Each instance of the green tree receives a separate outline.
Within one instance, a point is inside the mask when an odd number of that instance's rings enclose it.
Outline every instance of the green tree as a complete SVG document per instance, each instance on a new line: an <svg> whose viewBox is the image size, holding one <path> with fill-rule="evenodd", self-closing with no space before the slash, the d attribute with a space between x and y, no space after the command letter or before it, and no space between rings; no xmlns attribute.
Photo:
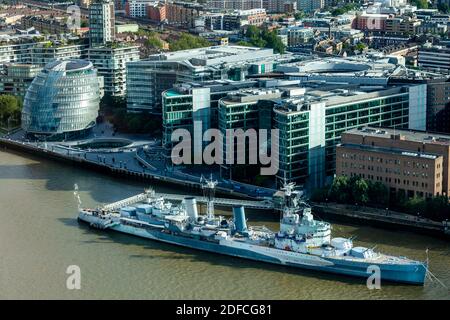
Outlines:
<svg viewBox="0 0 450 320"><path fill-rule="evenodd" d="M360 42L361 43L356 44L355 49L355 50L362 51L366 49L367 47L365 44Z"/></svg>
<svg viewBox="0 0 450 320"><path fill-rule="evenodd" d="M242 46L251 46L249 47L253 46L250 42L244 41L240 40L242 41L238 41L237 44L237 45Z"/></svg>
<svg viewBox="0 0 450 320"><path fill-rule="evenodd" d="M366 204L369 200L368 194L369 188L368 182L363 179L357 179L352 183L351 188L353 199L356 203L361 204Z"/></svg>
<svg viewBox="0 0 450 320"><path fill-rule="evenodd" d="M105 114L110 114L114 110L118 109L122 109L126 110L127 105L126 104L126 99L123 97L116 96L112 96L109 94L105 94L101 100L100 103L100 109L101 111L107 113Z"/></svg>
<svg viewBox="0 0 450 320"><path fill-rule="evenodd" d="M18 121L20 118L21 111L22 107L22 103L20 99L12 95L8 95L4 94L6 95L0 95L0 120L4 125L9 119L12 120Z"/></svg>
<svg viewBox="0 0 450 320"><path fill-rule="evenodd" d="M333 201L336 201L340 203L349 203L350 197L349 178L345 176L339 176L334 179L331 187L329 193L329 199Z"/></svg>
<svg viewBox="0 0 450 320"><path fill-rule="evenodd" d="M261 31L258 27L253 25L249 25L246 30L245 36L250 39L256 39L260 37Z"/></svg>
<svg viewBox="0 0 450 320"><path fill-rule="evenodd" d="M145 46L152 48L156 48L161 49L163 48L163 43L159 37L155 36L151 36L153 37L150 37L144 42Z"/></svg>
<svg viewBox="0 0 450 320"><path fill-rule="evenodd" d="M412 0L411 3L416 6L417 6L418 9L427 9L428 7L428 1L426 0Z"/></svg>
<svg viewBox="0 0 450 320"><path fill-rule="evenodd" d="M333 16L336 16L344 14L346 12L341 8L337 8L333 10L331 11L333 12L331 12Z"/></svg>
<svg viewBox="0 0 450 320"><path fill-rule="evenodd" d="M422 215L424 215L426 206L426 202L424 198L415 196L414 197L409 199L404 202L404 211L413 215L415 215L418 213L422 213Z"/></svg>
<svg viewBox="0 0 450 320"><path fill-rule="evenodd" d="M170 49L171 51L175 51L191 49L203 47L207 47L211 45L211 43L205 39L200 37L194 36L186 33L182 33L180 37L176 40L170 43L169 42Z"/></svg>
<svg viewBox="0 0 450 320"><path fill-rule="evenodd" d="M390 200L390 207L403 210L408 199L407 200L406 194L404 190L398 190L395 195Z"/></svg>
<svg viewBox="0 0 450 320"><path fill-rule="evenodd" d="M275 53L279 53L283 54L285 51L285 46L275 31L271 31L263 30L255 26L251 25L246 28L245 36L249 40L244 42L245 44L248 43L253 46L262 48L266 47L269 48L273 48Z"/></svg>
<svg viewBox="0 0 450 320"><path fill-rule="evenodd" d="M369 191L368 189L369 202L376 205L382 205L384 206L388 204L389 200L389 191L387 187L382 183L378 181L376 182L369 182Z"/></svg>
<svg viewBox="0 0 450 320"><path fill-rule="evenodd" d="M274 49L274 52L283 54L285 51L285 46L275 31L268 32L266 31L264 32L263 33L263 37L267 44L266 46Z"/></svg>
<svg viewBox="0 0 450 320"><path fill-rule="evenodd" d="M333 10L331 12L333 16L341 15L345 13L356 9L358 7L354 4L347 4L341 7L336 8Z"/></svg>
<svg viewBox="0 0 450 320"><path fill-rule="evenodd" d="M294 15L295 19L297 20L301 20L306 17L306 15L304 11L301 10L297 11Z"/></svg>
<svg viewBox="0 0 450 320"><path fill-rule="evenodd" d="M416 216L424 217L436 221L443 221L450 218L450 205L448 196L443 195L427 198L416 196L409 198L404 190L399 190L390 197L388 188L380 182L371 182L358 177L349 178L344 176L340 176L335 178L331 187L327 195L329 200L341 203L351 204L355 203L379 207L380 204L387 205L391 208L397 211L407 213ZM310 199L315 202L324 202L326 196L321 189L316 189L313 193Z"/></svg>
<svg viewBox="0 0 450 320"><path fill-rule="evenodd" d="M444 13L450 13L450 8L448 4L446 3L439 3L437 6L438 10Z"/></svg>
<svg viewBox="0 0 450 320"><path fill-rule="evenodd" d="M446 219L450 218L450 208L447 196L435 196L427 201L425 207L418 211L420 215L428 218L433 220L442 221Z"/></svg>

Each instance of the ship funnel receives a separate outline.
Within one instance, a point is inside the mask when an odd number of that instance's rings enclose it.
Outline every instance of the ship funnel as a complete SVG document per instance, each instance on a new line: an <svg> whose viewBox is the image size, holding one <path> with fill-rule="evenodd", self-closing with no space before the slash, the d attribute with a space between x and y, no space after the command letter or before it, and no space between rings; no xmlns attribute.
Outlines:
<svg viewBox="0 0 450 320"><path fill-rule="evenodd" d="M197 221L198 216L197 203L195 198L193 197L188 197L184 199L186 212L188 216L194 220L195 221Z"/></svg>
<svg viewBox="0 0 450 320"><path fill-rule="evenodd" d="M244 207L242 206L234 206L233 209L234 220L236 232L243 233L247 231L246 219L245 214Z"/></svg>

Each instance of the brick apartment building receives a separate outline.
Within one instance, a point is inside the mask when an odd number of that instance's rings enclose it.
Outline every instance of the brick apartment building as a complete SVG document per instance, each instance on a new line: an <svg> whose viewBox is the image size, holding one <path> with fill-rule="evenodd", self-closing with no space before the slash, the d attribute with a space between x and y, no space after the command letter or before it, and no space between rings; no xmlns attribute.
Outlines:
<svg viewBox="0 0 450 320"><path fill-rule="evenodd" d="M450 164L450 136L419 131L365 127L349 130L341 135L341 142L336 148L336 176L358 176L374 182L381 182L389 188L391 193L403 192L408 197L418 196L427 197L449 194L450 184L449 168Z"/></svg>

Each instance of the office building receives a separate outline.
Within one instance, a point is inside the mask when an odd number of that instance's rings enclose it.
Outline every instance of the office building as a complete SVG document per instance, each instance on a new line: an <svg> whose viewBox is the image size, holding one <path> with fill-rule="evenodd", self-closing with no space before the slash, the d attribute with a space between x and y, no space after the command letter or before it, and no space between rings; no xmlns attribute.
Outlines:
<svg viewBox="0 0 450 320"><path fill-rule="evenodd" d="M104 93L113 96L125 96L127 85L127 74L126 69L127 63L137 61L139 60L139 51L137 46L116 44L99 47L93 47L88 49L88 60L92 62L98 73L104 80Z"/></svg>
<svg viewBox="0 0 450 320"><path fill-rule="evenodd" d="M419 49L418 56L418 66L425 70L429 70L437 72L446 73L446 74L450 73L450 48L442 46L433 46L427 45L429 46L424 46Z"/></svg>
<svg viewBox="0 0 450 320"><path fill-rule="evenodd" d="M393 77L389 78L389 83L393 85L397 84L425 84L427 88L426 105L426 130L428 131L446 133L450 133L450 76L446 75L424 72L414 71L411 76Z"/></svg>
<svg viewBox="0 0 450 320"><path fill-rule="evenodd" d="M263 0L208 0L207 3L206 7L210 9L235 10L245 10L263 8Z"/></svg>
<svg viewBox="0 0 450 320"><path fill-rule="evenodd" d="M165 18L160 21L164 21L171 25L176 25L189 28L193 27L195 19L200 16L200 15L203 10L203 6L199 4L194 2L189 2L176 1L172 2L167 2L162 6L164 9L159 10L159 14L160 18ZM157 14L155 15L158 16L158 12L153 10L153 14Z"/></svg>
<svg viewBox="0 0 450 320"><path fill-rule="evenodd" d="M259 154L256 145L252 145L248 138L244 142L245 158L242 154L245 164L238 163L238 158L239 142L235 140L230 140L227 136L227 130L235 131L240 129L245 132L250 129L259 130L263 129L267 130L270 140L270 130L272 127L272 118L273 100L281 98L283 91L277 88L249 88L230 93L225 97L219 100L218 110L219 128L223 136L223 159L232 159L231 164L224 160L220 167L221 177L231 180L236 177L243 178L254 178L254 171L248 169L252 167L258 167L258 165L251 165L250 161L251 157ZM229 144L233 145L232 149Z"/></svg>
<svg viewBox="0 0 450 320"><path fill-rule="evenodd" d="M286 36L286 45L289 47L294 47L301 46L308 43L314 38L315 34L315 32L313 28L308 28L293 26L295 27L289 27L278 30L278 34L282 36Z"/></svg>
<svg viewBox="0 0 450 320"><path fill-rule="evenodd" d="M284 73L285 77L292 80L301 80L302 82L315 81L320 81L326 83L356 84L377 85L387 86L391 76L396 75L400 75L405 72L405 68L399 62L396 58L371 59L333 58L319 58L308 56L304 61L288 63L276 66L276 71Z"/></svg>
<svg viewBox="0 0 450 320"><path fill-rule="evenodd" d="M43 43L37 44L31 48L30 53L30 63L37 65L42 66L42 67L55 60L80 59L85 58L86 52L87 47L88 49L88 44L76 44L70 45L47 42Z"/></svg>
<svg viewBox="0 0 450 320"><path fill-rule="evenodd" d="M166 20L166 6L162 4L158 3L156 3L147 6L147 18L148 18L153 21L157 22L161 22L165 20Z"/></svg>
<svg viewBox="0 0 450 320"><path fill-rule="evenodd" d="M218 128L218 114L219 100L225 97L228 93L242 89L255 87L259 84L255 80L243 81L219 80L214 81L183 83L177 84L172 88L163 92L162 97L163 138L163 145L166 151L165 154L169 156L174 145L171 139L173 132L177 129L186 129L194 136L194 121L202 121L201 134L210 128Z"/></svg>
<svg viewBox="0 0 450 320"><path fill-rule="evenodd" d="M386 24L386 20L389 18L389 14L370 13L364 12L356 17L356 29L358 29L364 31L385 31Z"/></svg>
<svg viewBox="0 0 450 320"><path fill-rule="evenodd" d="M256 74L262 74L273 71L277 63L288 61L293 58L289 55L282 56L274 53L272 49L266 49L238 46L215 46L202 48L152 55L148 59L135 62L127 63L127 107L129 111L140 112L161 113L161 93L170 88L176 83L226 79L238 81L243 80L249 75Z"/></svg>
<svg viewBox="0 0 450 320"><path fill-rule="evenodd" d="M0 74L0 93L13 95L19 97L23 99L25 95L28 88L37 74L43 69L39 66L30 64L6 64Z"/></svg>
<svg viewBox="0 0 450 320"><path fill-rule="evenodd" d="M266 21L267 17L265 9L253 9L249 10L236 10L232 12L228 13L210 13L202 16L204 21L204 25L207 29L212 30L225 30L227 31L240 30L240 28L247 25L251 25L260 26Z"/></svg>
<svg viewBox="0 0 450 320"><path fill-rule="evenodd" d="M294 12L297 8L297 1L295 0L263 0L263 8L269 13L289 13Z"/></svg>
<svg viewBox="0 0 450 320"><path fill-rule="evenodd" d="M151 0L130 0L125 3L125 11L127 16L134 17L134 18L139 17L147 17L148 11L148 7L150 6L157 5L159 1Z"/></svg>
<svg viewBox="0 0 450 320"><path fill-rule="evenodd" d="M336 148L336 176L357 176L373 182L381 182L389 188L391 194L401 193L407 197L429 197L449 194L450 182L449 172L450 136L411 130L401 130L389 128L380 128L365 127L357 129L352 129L342 134L341 142Z"/></svg>
<svg viewBox="0 0 450 320"><path fill-rule="evenodd" d="M95 0L89 7L89 32L90 46L93 47L98 46L102 46L114 41L115 37L115 15L114 2L110 0Z"/></svg>
<svg viewBox="0 0 450 320"><path fill-rule="evenodd" d="M324 0L297 0L297 9L306 12L312 12L324 8L325 4Z"/></svg>
<svg viewBox="0 0 450 320"><path fill-rule="evenodd" d="M315 187L324 185L335 173L335 147L340 141L341 134L350 129L365 125L371 125L424 130L426 122L425 112L426 92L426 85L406 86L371 90L361 86L344 89L328 89L322 85L315 89L307 90L305 95L284 100L274 108L275 116L275 127L280 130L279 150L280 154L280 169L277 175L277 181L280 186L284 180L300 183L307 183L307 187Z"/></svg>
<svg viewBox="0 0 450 320"><path fill-rule="evenodd" d="M0 42L0 64L13 63L31 63L31 54L32 48L39 44L29 39L20 39L18 40L13 40L5 42Z"/></svg>
<svg viewBox="0 0 450 320"><path fill-rule="evenodd" d="M419 20L408 17L404 18L396 17L392 17L394 18L390 18L386 19L385 24L385 32L395 34L405 34L412 35L416 34L417 30L421 23Z"/></svg>
<svg viewBox="0 0 450 320"><path fill-rule="evenodd" d="M83 60L57 60L48 64L35 78L27 91L22 112L22 127L29 138L35 139L54 140L69 139L87 135L96 122L98 114L100 97L100 80L91 62Z"/></svg>
<svg viewBox="0 0 450 320"><path fill-rule="evenodd" d="M317 81L286 80L263 78L254 83L250 81L240 83L242 88L235 88L236 84L230 83L221 87L208 85L190 84L185 86L181 84L163 93L163 110L164 142L168 154L173 146L170 140L171 133L179 127L192 131L194 118L207 114L208 124L202 127L203 132L209 128L219 128L224 135L227 129L279 129L279 170L275 178L280 187L284 181L297 183L309 189L329 183L335 172L335 147L340 141L340 135L347 130L367 125L423 130L426 128L426 113L427 85L418 83L406 84L398 83L394 86L368 86L364 84L329 84ZM221 168L222 177L232 179L249 171L222 163ZM227 156L227 145L225 140L223 156ZM253 151L246 146L246 155Z"/></svg>
<svg viewBox="0 0 450 320"><path fill-rule="evenodd" d="M83 28L79 26L68 24L65 16L56 17L36 16L29 16L21 19L21 26L23 29L34 28L42 33L57 34L62 34L71 33L79 35L82 35L88 32L88 28Z"/></svg>

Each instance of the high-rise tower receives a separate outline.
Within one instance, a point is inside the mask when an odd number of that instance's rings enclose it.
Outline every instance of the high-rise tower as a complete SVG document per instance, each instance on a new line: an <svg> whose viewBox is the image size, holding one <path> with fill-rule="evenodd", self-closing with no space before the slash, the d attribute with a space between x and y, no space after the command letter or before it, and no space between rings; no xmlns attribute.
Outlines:
<svg viewBox="0 0 450 320"><path fill-rule="evenodd" d="M115 37L115 17L114 2L110 0L96 0L90 5L89 10L89 24L90 32L89 36L90 40L90 47L102 46L106 44L114 41Z"/></svg>

